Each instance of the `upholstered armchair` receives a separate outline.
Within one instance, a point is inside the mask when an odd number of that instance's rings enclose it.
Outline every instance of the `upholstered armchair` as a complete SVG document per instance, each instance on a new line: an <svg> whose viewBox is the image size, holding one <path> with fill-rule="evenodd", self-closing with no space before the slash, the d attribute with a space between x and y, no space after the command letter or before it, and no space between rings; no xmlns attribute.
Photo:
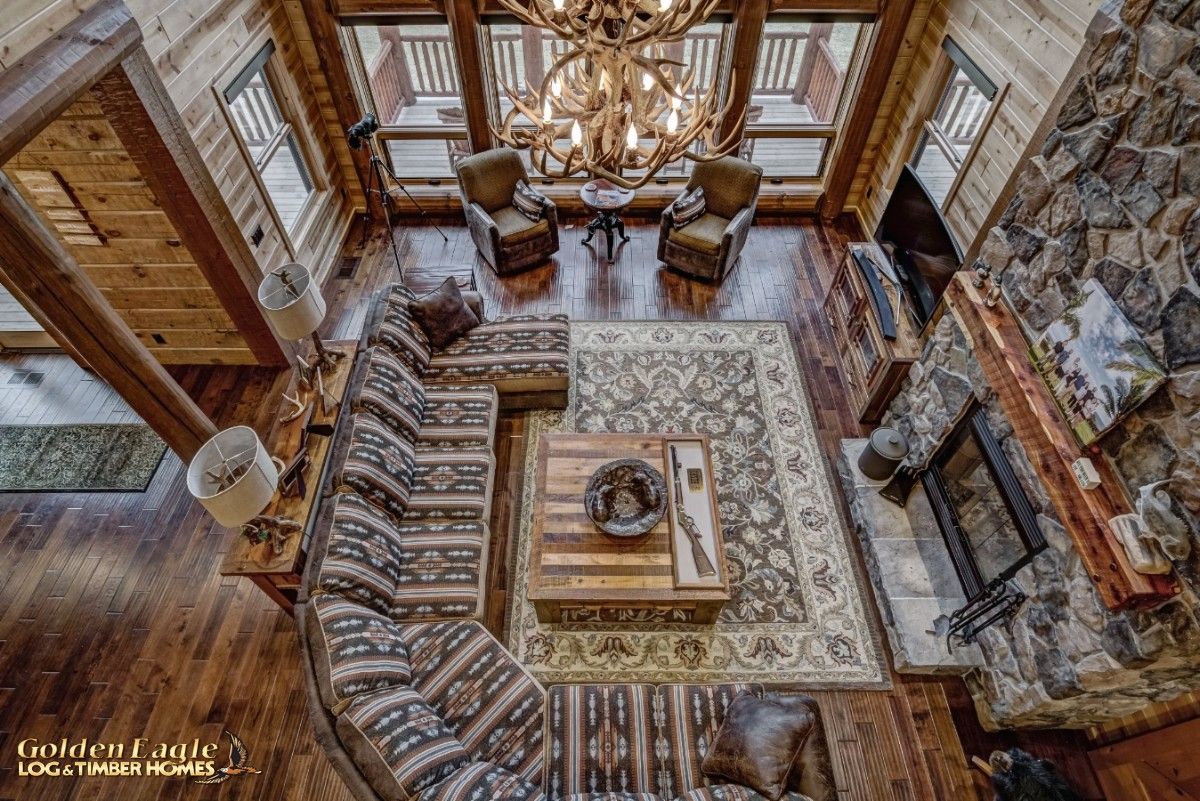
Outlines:
<svg viewBox="0 0 1200 801"><path fill-rule="evenodd" d="M498 274L508 274L539 263L558 251L559 243L556 207L549 199L545 200L543 217L534 223L512 206L513 193L518 181L529 178L519 155L511 149L493 149L461 159L456 166L462 203L471 235L479 251Z"/></svg>
<svg viewBox="0 0 1200 801"><path fill-rule="evenodd" d="M680 228L674 228L673 202L662 214L657 257L668 266L692 276L710 280L720 280L735 264L745 243L754 215L762 172L761 168L735 156L727 156L715 161L697 163L684 193L689 192L698 186L703 188L705 197L705 213L692 222Z"/></svg>

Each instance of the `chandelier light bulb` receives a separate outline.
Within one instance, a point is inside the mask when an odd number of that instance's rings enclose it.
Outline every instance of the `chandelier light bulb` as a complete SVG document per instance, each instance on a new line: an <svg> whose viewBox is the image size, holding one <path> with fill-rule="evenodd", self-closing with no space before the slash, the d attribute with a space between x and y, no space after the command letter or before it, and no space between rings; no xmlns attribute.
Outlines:
<svg viewBox="0 0 1200 801"><path fill-rule="evenodd" d="M606 92L610 91L610 81L607 68L601 67L600 84L601 90Z"/></svg>
<svg viewBox="0 0 1200 801"><path fill-rule="evenodd" d="M560 98L562 88L560 78L556 76L552 79L551 86L551 92L555 98Z"/></svg>
<svg viewBox="0 0 1200 801"><path fill-rule="evenodd" d="M564 8L565 0L553 0L553 6L555 11L562 11Z"/></svg>
<svg viewBox="0 0 1200 801"><path fill-rule="evenodd" d="M581 145L583 137L582 134L582 130L578 120L574 120L571 127L570 134L572 145L577 147Z"/></svg>
<svg viewBox="0 0 1200 801"><path fill-rule="evenodd" d="M660 11L664 12L669 10L672 4L672 0L660 0Z"/></svg>
<svg viewBox="0 0 1200 801"><path fill-rule="evenodd" d="M668 134L673 134L677 131L679 120L678 110L672 109L668 117L666 126Z"/></svg>
<svg viewBox="0 0 1200 801"><path fill-rule="evenodd" d="M648 91L654 86L654 77L648 72L643 72L642 79L642 89Z"/></svg>
<svg viewBox="0 0 1200 801"><path fill-rule="evenodd" d="M636 148L638 144L638 135L636 129L632 123L630 123L627 133L626 140L629 148Z"/></svg>
<svg viewBox="0 0 1200 801"><path fill-rule="evenodd" d="M682 99L682 85L676 84L675 90L670 99L670 105L673 110L677 110L681 107Z"/></svg>
<svg viewBox="0 0 1200 801"><path fill-rule="evenodd" d="M543 122L547 124L551 123L552 119L552 111L550 99L546 97L543 107Z"/></svg>

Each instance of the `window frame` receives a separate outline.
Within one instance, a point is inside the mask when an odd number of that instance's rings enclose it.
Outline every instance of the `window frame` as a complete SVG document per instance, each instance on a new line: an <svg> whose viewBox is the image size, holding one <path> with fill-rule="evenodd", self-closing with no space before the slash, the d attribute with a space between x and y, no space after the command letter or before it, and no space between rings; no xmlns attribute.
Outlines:
<svg viewBox="0 0 1200 801"><path fill-rule="evenodd" d="M278 52L273 39L268 36L251 44L240 52L254 52L250 59L234 58L232 67L212 84L219 106L260 192L266 201L266 207L291 258L296 259L296 243L305 239L322 195L328 190L311 166L313 162L306 132L293 121L297 115L291 101L290 86L279 70L274 57ZM232 104L260 72L281 124L257 155L252 152L237 121ZM290 228L284 222L263 176L263 171L285 145L291 150L294 161L308 189L307 195Z"/></svg>

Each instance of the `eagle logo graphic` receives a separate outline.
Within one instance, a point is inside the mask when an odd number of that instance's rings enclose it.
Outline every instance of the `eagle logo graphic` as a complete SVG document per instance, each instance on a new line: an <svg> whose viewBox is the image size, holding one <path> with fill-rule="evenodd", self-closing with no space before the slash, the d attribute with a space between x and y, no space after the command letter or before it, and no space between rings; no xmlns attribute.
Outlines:
<svg viewBox="0 0 1200 801"><path fill-rule="evenodd" d="M258 774L262 772L248 764L249 751L241 739L226 729L223 734L230 740L229 764L216 770L210 777L194 780L200 784L219 784L234 776L246 774Z"/></svg>

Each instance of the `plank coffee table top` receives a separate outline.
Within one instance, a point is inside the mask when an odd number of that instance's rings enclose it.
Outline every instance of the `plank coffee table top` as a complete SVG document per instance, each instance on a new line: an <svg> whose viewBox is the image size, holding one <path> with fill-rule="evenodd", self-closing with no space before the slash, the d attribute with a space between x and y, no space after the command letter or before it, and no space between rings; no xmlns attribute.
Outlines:
<svg viewBox="0 0 1200 801"><path fill-rule="evenodd" d="M693 609L704 604L718 608L729 596L719 525L716 530L720 582L707 588L676 588L672 548L672 516L669 511L650 533L629 543L600 532L586 514L583 503L584 489L595 470L610 460L640 457L662 472L669 486L672 480L665 464L663 435L589 434L545 434L539 438L530 573L529 596L543 621L556 616L561 608L579 604L593 605L613 603L623 608L684 606Z"/></svg>

